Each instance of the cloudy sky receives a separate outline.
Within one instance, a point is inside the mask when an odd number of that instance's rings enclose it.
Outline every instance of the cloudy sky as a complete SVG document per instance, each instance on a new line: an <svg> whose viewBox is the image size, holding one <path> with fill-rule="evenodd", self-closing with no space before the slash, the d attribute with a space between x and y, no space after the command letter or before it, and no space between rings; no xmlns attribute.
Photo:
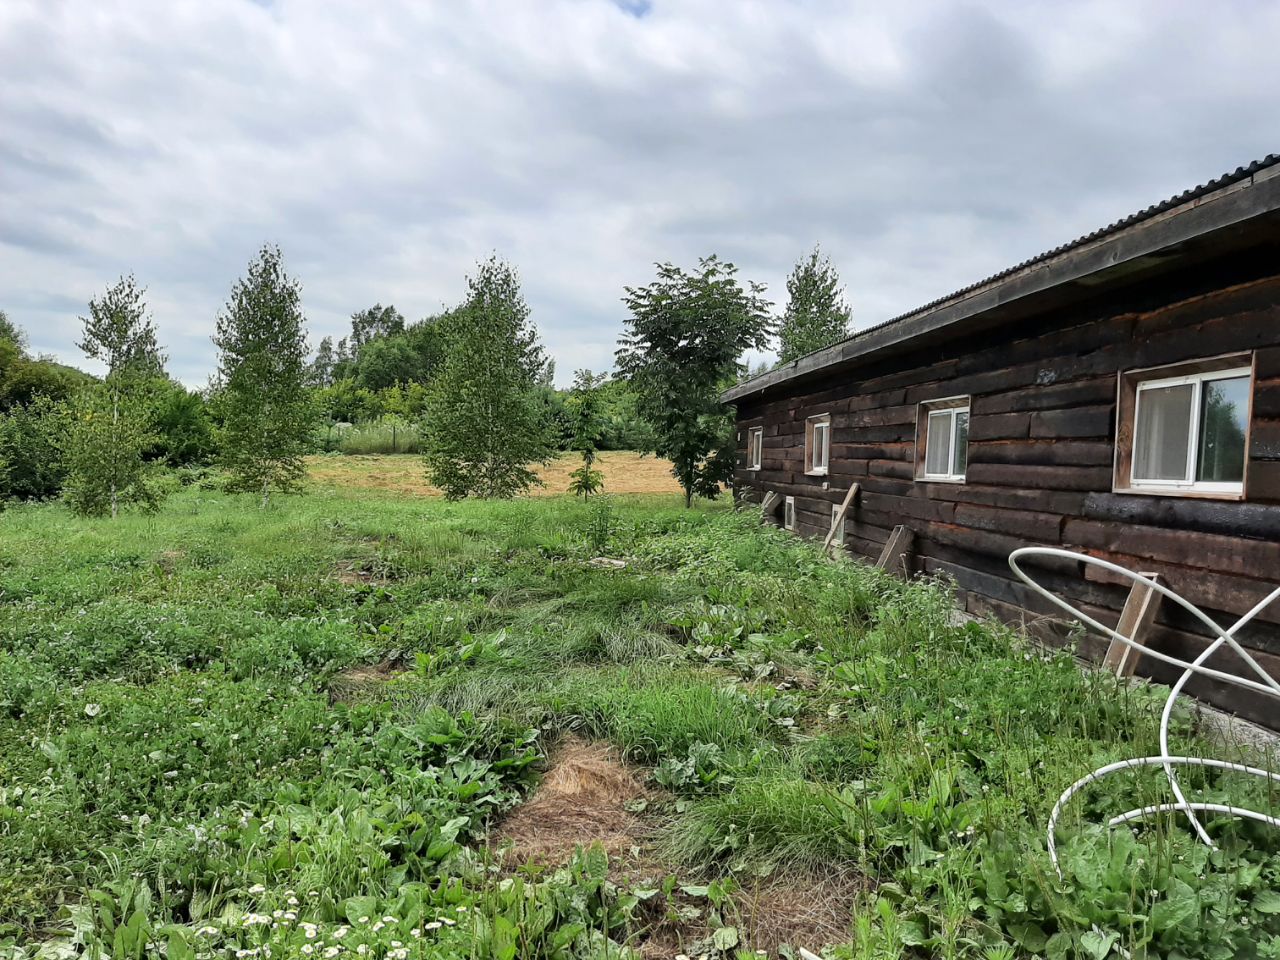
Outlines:
<svg viewBox="0 0 1280 960"><path fill-rule="evenodd" d="M608 368L623 319L622 286L648 282L657 259L687 264L714 250L784 300L784 278L796 259L819 241L843 274L857 325L876 323L1279 148L1273 87L1280 3L1124 2L886 3L693 0L320 1L308 0L5 0L0 6L0 307L29 331L32 347L93 370L74 347L86 302L126 271L143 282L175 377L199 386L215 366L209 335L231 284L263 242L278 243L302 286L312 339L345 333L350 312L380 300L416 320L460 299L471 265L494 250L514 262L562 383L576 367Z"/></svg>

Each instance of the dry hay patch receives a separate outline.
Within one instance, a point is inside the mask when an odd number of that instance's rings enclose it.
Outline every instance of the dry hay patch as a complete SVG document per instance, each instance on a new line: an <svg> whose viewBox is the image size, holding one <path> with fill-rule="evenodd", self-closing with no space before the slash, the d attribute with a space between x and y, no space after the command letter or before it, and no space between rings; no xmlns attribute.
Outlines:
<svg viewBox="0 0 1280 960"><path fill-rule="evenodd" d="M651 811L662 806L663 794L645 785L646 773L623 762L609 745L568 736L552 752L545 777L529 798L498 823L489 836L493 849L504 851L508 868L529 865L562 866L570 861L576 850L598 842L611 857L611 879L621 887L660 886L663 877L681 872L654 849L661 822ZM765 878L739 877L734 906L725 919L739 926L743 945L775 956L780 943L817 950L825 945L848 942L855 899L866 887L865 878L847 868L835 867L825 871L781 867ZM648 901L641 908L630 946L647 960L704 952L713 930L707 923L707 901L686 895L678 886L670 902ZM680 907L699 908L682 917Z"/></svg>
<svg viewBox="0 0 1280 960"><path fill-rule="evenodd" d="M379 690L400 672L392 661L387 660L373 665L366 664L351 667L336 674L329 683L329 695L330 703L351 703L364 698L367 694Z"/></svg>
<svg viewBox="0 0 1280 960"><path fill-rule="evenodd" d="M508 858L517 863L537 862L552 865L568 863L577 848L599 843L611 858L634 858L636 849L643 848L652 835L651 827L630 809L650 797L643 775L622 762L610 746L567 736L555 749L548 770L533 794L504 818L491 834L492 846L507 850Z"/></svg>
<svg viewBox="0 0 1280 960"><path fill-rule="evenodd" d="M833 867L820 873L810 868L782 870L766 878L754 880L740 878L741 888L735 896L741 915L743 939L754 949L763 949L772 957L782 943L789 944L794 950L803 947L815 952L826 946L848 943L857 896L867 888L866 879L847 867Z"/></svg>

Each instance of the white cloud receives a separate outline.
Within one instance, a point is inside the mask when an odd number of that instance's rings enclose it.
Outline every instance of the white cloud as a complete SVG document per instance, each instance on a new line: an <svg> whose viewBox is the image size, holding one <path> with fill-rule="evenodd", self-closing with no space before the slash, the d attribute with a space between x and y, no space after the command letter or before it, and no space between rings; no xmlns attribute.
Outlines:
<svg viewBox="0 0 1280 960"><path fill-rule="evenodd" d="M278 242L303 287L313 338L344 332L350 312L380 300L416 319L458 299L473 263L494 249L515 263L562 382L579 366L608 368L622 319L621 286L648 282L655 259L687 263L715 250L781 299L789 266L818 240L843 273L858 324L878 322L1275 149L1269 89L1280 8L1241 1L1215 6L1146 3L853 5L844 3L559 0L459 3L162 2L8 0L0 19L0 306L28 329L34 346L79 364L74 344L87 300L129 270L145 284L175 375L196 385L213 369L213 318L260 243Z"/></svg>

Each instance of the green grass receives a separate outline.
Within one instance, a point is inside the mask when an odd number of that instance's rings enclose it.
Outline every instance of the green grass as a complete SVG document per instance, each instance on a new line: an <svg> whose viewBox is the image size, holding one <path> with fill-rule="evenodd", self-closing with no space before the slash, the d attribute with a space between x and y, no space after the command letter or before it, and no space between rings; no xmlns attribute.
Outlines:
<svg viewBox="0 0 1280 960"><path fill-rule="evenodd" d="M1109 834L1097 825L1118 810L1165 799L1151 770L1088 790L1061 825L1066 879L1052 875L1042 829L1054 798L1075 778L1104 761L1155 752L1158 695L1080 670L1067 654L1045 655L1000 626L954 623L945 585L902 582L860 564L826 562L814 548L720 505L685 512L675 498L633 497L591 507L565 498L458 504L322 488L258 511L254 501L188 487L157 515L83 522L56 505L10 508L0 531L0 955L33 956L37 947L114 956L224 957L270 945L273 956L622 957L666 897L611 887L593 851L560 870L504 879L482 852L489 826L530 790L546 747L565 731L612 742L662 787L655 850L686 883L832 871L863 877L845 941L829 957L1117 957L1280 956L1277 838L1258 825L1214 821L1220 851L1208 852L1174 819ZM1208 798L1274 806L1254 785L1206 771L1183 778ZM340 699L347 669L391 662L395 679L360 683ZM1240 756L1233 747L1201 745L1184 718L1174 749ZM601 551L627 561L623 570L591 565Z"/></svg>

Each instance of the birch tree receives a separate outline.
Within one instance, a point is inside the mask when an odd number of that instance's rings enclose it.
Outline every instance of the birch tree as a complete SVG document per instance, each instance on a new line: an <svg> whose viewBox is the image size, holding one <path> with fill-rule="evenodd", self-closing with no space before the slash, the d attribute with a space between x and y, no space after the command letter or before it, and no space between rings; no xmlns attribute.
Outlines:
<svg viewBox="0 0 1280 960"><path fill-rule="evenodd" d="M65 496L72 509L84 515L117 517L121 504L134 503L153 508L158 501L156 488L148 483L143 453L152 440L146 398L149 382L163 372L164 357L158 348L154 324L147 312L143 290L131 274L122 278L101 297L89 301L89 317L81 318L84 332L78 346L91 358L101 361L108 368L104 379L75 398L68 438Z"/></svg>
<svg viewBox="0 0 1280 960"><path fill-rule="evenodd" d="M539 481L531 465L548 461L553 453L547 410L536 389L549 369L514 269L496 257L490 257L469 280L467 302L437 320L437 332L443 348L443 362L429 388L423 433L428 478L451 500L467 497L506 498L524 491Z"/></svg>
<svg viewBox="0 0 1280 960"><path fill-rule="evenodd" d="M315 417L307 385L308 351L298 282L285 273L279 248L265 245L244 276L233 287L231 297L218 318L214 342L220 352L218 372L224 421L221 436L222 462L231 475L233 487L261 495L261 507L267 507L272 489L285 492L297 490L305 471L303 458L308 448Z"/></svg>

